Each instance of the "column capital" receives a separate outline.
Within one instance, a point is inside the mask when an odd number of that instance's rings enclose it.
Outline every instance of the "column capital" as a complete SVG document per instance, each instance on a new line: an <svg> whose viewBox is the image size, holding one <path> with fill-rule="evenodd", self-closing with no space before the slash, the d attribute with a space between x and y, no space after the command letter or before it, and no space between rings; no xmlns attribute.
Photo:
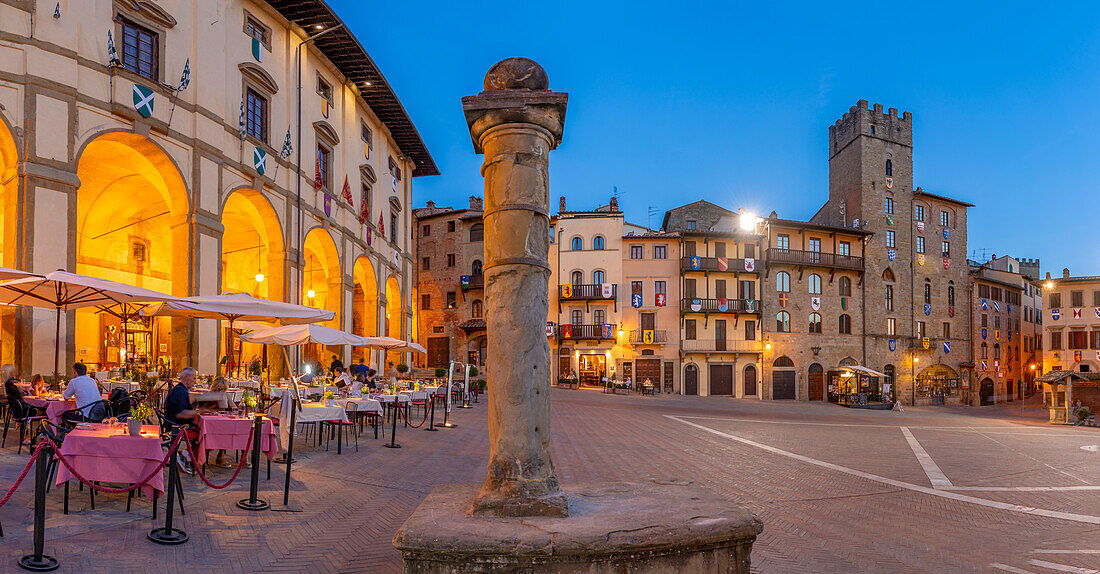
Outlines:
<svg viewBox="0 0 1100 574"><path fill-rule="evenodd" d="M485 78L483 91L477 95L462 97L463 108L476 154L483 153L481 138L487 130L505 124L532 124L546 129L550 134L551 149L555 149L561 142L567 106L568 94L550 91L548 77L540 65L526 58L510 58L497 63L491 68Z"/></svg>

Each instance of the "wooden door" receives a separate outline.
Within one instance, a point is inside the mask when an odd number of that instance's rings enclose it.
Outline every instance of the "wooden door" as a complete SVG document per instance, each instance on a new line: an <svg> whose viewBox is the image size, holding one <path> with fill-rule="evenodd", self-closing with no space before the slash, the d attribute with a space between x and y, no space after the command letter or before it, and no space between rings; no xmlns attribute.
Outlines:
<svg viewBox="0 0 1100 574"><path fill-rule="evenodd" d="M698 395L698 371L696 367L692 365L690 365L685 368L684 377L684 391L685 395Z"/></svg>
<svg viewBox="0 0 1100 574"><path fill-rule="evenodd" d="M715 320L715 351L724 351L727 349L726 328L726 320Z"/></svg>
<svg viewBox="0 0 1100 574"><path fill-rule="evenodd" d="M750 365L745 368L743 381L744 393L745 396L755 396L757 393L757 372L755 366Z"/></svg>
<svg viewBox="0 0 1100 574"><path fill-rule="evenodd" d="M641 329L644 330L655 330L655 313L641 313L640 317Z"/></svg>
<svg viewBox="0 0 1100 574"><path fill-rule="evenodd" d="M634 382L638 384L644 383L647 379L659 389L661 381L661 361L657 358L639 358L634 361L634 367L636 378Z"/></svg>
<svg viewBox="0 0 1100 574"><path fill-rule="evenodd" d="M428 361L428 366L432 368L446 368L449 362L449 337L429 337L427 341Z"/></svg>
<svg viewBox="0 0 1100 574"><path fill-rule="evenodd" d="M710 381L710 395L722 395L729 396L733 394L733 369L732 365L710 365L709 377Z"/></svg>
<svg viewBox="0 0 1100 574"><path fill-rule="evenodd" d="M772 378L773 389L772 394L773 399L795 399L795 371L790 371L773 371Z"/></svg>
<svg viewBox="0 0 1100 574"><path fill-rule="evenodd" d="M809 367L808 380L808 399L811 401L818 401L823 400L824 396L823 389L823 369L820 364L814 363Z"/></svg>

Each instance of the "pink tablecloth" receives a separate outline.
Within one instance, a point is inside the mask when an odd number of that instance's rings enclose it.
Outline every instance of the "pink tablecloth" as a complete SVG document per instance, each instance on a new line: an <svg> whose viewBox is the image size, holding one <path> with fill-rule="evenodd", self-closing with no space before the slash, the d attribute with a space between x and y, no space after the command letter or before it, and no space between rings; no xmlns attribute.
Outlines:
<svg viewBox="0 0 1100 574"><path fill-rule="evenodd" d="M49 421L58 425L62 424L61 415L66 411L77 408L74 400L49 400L41 397L33 396L25 396L24 399L27 404L33 407L46 409L46 415ZM100 395L105 399L107 395Z"/></svg>
<svg viewBox="0 0 1100 574"><path fill-rule="evenodd" d="M161 444L158 427L154 425L143 425L141 437L130 437L125 427L120 428L104 425L95 425L96 428L87 430L77 429L65 436L60 453L84 479L106 482L132 484L142 480L161 464L166 453ZM160 469L142 490L151 497L154 491L164 493L163 469ZM56 483L60 485L74 477L65 465L61 464L58 470Z"/></svg>
<svg viewBox="0 0 1100 574"><path fill-rule="evenodd" d="M195 453L200 464L207 459L207 451L220 449L235 450L244 450L248 445L248 440L252 430L254 418L234 418L229 416L215 415L202 415L199 422L199 431L198 446ZM261 431L261 437L260 450L266 454L270 460L278 453L278 444L271 419L265 417Z"/></svg>

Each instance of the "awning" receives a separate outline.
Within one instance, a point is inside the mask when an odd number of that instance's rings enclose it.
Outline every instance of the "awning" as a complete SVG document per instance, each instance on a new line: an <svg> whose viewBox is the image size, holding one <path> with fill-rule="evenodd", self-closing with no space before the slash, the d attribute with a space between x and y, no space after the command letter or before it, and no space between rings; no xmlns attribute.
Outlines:
<svg viewBox="0 0 1100 574"><path fill-rule="evenodd" d="M878 377L886 377L889 375L861 366L843 366L838 368L841 370L849 370Z"/></svg>

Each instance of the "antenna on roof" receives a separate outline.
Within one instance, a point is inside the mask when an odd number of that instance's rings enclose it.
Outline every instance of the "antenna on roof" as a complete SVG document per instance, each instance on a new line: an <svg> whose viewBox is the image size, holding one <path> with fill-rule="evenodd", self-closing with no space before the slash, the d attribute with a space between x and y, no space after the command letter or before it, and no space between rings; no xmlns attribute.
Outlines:
<svg viewBox="0 0 1100 574"><path fill-rule="evenodd" d="M620 196L620 192L618 190L617 186L613 185L612 194L613 197L617 198Z"/></svg>

